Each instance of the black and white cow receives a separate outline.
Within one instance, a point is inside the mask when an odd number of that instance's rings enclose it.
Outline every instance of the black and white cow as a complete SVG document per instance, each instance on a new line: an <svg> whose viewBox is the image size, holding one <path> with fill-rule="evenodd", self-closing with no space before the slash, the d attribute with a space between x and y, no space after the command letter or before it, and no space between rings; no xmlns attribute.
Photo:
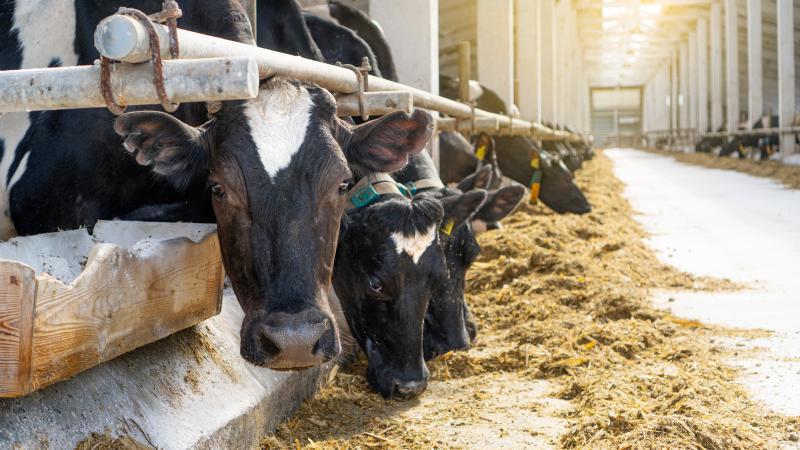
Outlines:
<svg viewBox="0 0 800 450"><path fill-rule="evenodd" d="M568 213L583 214L590 212L591 207L581 190L574 182L574 177L561 159L559 155L544 151L530 138L522 136L499 136L494 139L494 150L498 166L503 175L525 186L529 186L537 168L532 167L532 160L538 158L541 162L541 177L539 199L550 208L560 214ZM457 182L475 171L479 163L472 145L457 133L440 133L440 149L442 161L448 161L442 168L442 180L448 183ZM485 87L481 87L477 102L480 108L490 112L506 113L506 106L499 96ZM450 77L440 76L440 89L443 96L450 98L458 98L458 84Z"/></svg>
<svg viewBox="0 0 800 450"><path fill-rule="evenodd" d="M498 166L503 175L521 184L529 185L537 169L533 167L531 162L534 158L539 160L541 174L540 189L537 199L559 214L571 213L584 214L591 211L591 206L574 181L574 177L559 157L541 149L527 137L518 136L502 142L506 145L500 145L500 139L494 146ZM475 172L479 162L473 145L457 133L441 133L440 138L440 157L449 164L442 166L442 180L447 183L456 182Z"/></svg>
<svg viewBox="0 0 800 450"><path fill-rule="evenodd" d="M220 111L209 121L204 105L184 105L173 115L149 111L132 111L115 120L106 110L63 110L0 118L5 188L1 192L8 199L10 215L7 219L21 235L93 225L99 218L132 217L141 220L216 220L225 267L246 317L242 325L241 355L254 364L280 369L308 367L330 359L340 351L338 336L327 300L339 224L351 175L348 165L379 171L397 170L406 164L408 156L422 149L402 146L404 136L430 125L400 112L364 127L351 127L335 117L335 101L328 92L312 84L277 78L262 83L257 100L224 102ZM98 57L92 43L92 32L100 19L115 12L122 4L149 12L160 10L160 0L128 0L117 2L78 2L73 5L26 2L7 2L2 5L3 49L15 48L19 51L3 54L3 69L58 64L86 64ZM244 42L253 42L242 6L235 0L182 0L183 18L178 21L180 27Z"/></svg>
<svg viewBox="0 0 800 450"><path fill-rule="evenodd" d="M478 256L480 248L475 236L487 230L486 224L498 222L513 211L525 195L525 189L517 184L487 193L483 190L491 183L491 168L487 166L480 171L466 178L459 186L465 190L442 187L427 187L420 189L421 195L430 195L440 199L444 207L446 219L438 234L447 264L447 281L433 293L425 317L423 349L426 361L449 351L467 349L476 337L477 327L470 314L464 298L466 272ZM419 183L423 180L438 180L439 175L431 158L424 152L413 157L407 167L394 175L398 181L409 184Z"/></svg>

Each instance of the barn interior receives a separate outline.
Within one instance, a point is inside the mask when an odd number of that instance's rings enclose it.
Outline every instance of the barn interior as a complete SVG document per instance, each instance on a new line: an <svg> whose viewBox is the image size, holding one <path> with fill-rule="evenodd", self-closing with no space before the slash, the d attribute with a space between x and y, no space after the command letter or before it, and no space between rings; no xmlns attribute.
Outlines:
<svg viewBox="0 0 800 450"><path fill-rule="evenodd" d="M180 57L170 53L168 24L154 25L165 75L153 78L150 31L118 13L90 30L99 61L68 72L40 54L0 70L0 210L14 210L28 158L11 150L32 140L20 127L46 123L46 111L138 105L154 110L176 101L212 106L257 98L265 78L278 76L316 83L334 94L339 116L350 124L421 110L431 114L430 138L423 147L438 172L435 190L447 186L462 195L485 190L480 206L455 227L441 196L442 217L430 240L451 258L457 236L467 236L474 254L458 277L467 343L425 356L425 386L413 397L379 393L369 376L377 338L353 334L344 296L331 287L329 311L341 336L342 354L297 371L252 364L242 356L248 312L240 304L216 224L146 223L115 215L78 228L4 239L16 219L9 211L0 216L0 448L150 449L227 448L298 449L437 448L767 448L800 449L800 279L797 275L800 238L800 2L790 0L239 0L258 44L260 14L289 5L347 29L346 21L333 8L344 8L375 24L396 68L396 79L388 79L377 50L368 70L354 61L313 61L185 31L181 17L177 22ZM0 2L0 30L21 36L27 5L41 4L46 27L75 27L67 1ZM481 207L515 189L512 205L494 220L484 219ZM392 240L418 266L420 233ZM401 169L391 193L416 201L416 180L403 184ZM345 213L370 205L353 199L357 180L349 180ZM315 38L320 49L346 49L349 42ZM100 79L105 64L112 64L110 95ZM14 51L10 39L0 43L0 63ZM419 324L423 336L433 320L429 309ZM45 47L46 33L29 39ZM375 42L353 28L369 47Z"/></svg>

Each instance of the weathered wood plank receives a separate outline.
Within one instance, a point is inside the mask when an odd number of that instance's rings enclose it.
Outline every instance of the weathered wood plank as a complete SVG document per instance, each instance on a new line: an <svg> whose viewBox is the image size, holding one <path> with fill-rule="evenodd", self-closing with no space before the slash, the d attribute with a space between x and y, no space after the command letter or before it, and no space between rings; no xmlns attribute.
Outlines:
<svg viewBox="0 0 800 450"><path fill-rule="evenodd" d="M0 398L21 396L27 394L30 390L31 352L32 330L36 283L35 272L31 267L17 262L0 260Z"/></svg>
<svg viewBox="0 0 800 450"><path fill-rule="evenodd" d="M68 286L46 274L39 277L33 328L31 387L35 390L72 376L95 365L162 338L218 314L224 277L217 235L213 233L197 244L185 238L149 242L131 251L109 244L99 244L92 249L84 272Z"/></svg>

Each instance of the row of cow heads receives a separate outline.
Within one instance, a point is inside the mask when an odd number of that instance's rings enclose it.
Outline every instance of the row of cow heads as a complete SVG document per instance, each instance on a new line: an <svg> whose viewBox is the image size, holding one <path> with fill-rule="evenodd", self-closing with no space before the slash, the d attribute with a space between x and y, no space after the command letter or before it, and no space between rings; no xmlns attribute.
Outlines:
<svg viewBox="0 0 800 450"><path fill-rule="evenodd" d="M130 112L116 119L115 129L139 164L146 165L181 189L205 182L216 218L224 265L245 315L241 329L241 355L250 363L276 369L293 369L316 365L331 359L341 351L338 333L327 300L339 228L353 169L390 172L406 166L409 156L419 153L432 135L432 118L420 110L411 115L398 112L359 126L351 126L336 117L334 97L316 85L277 77L263 82L256 100L225 102L213 120L201 125L186 124L169 115L157 112Z"/></svg>
<svg viewBox="0 0 800 450"><path fill-rule="evenodd" d="M354 181L371 173L397 171L425 147L432 133L432 117L420 110L409 115L400 111L356 127L336 118L334 100L328 92L314 85L277 77L263 82L257 100L225 103L213 120L196 126L163 113L139 111L123 115L115 122L115 129L124 139L124 146L140 164L147 166L182 190L204 182L216 216L224 264L245 315L241 329L241 355L252 364L283 370L314 366L334 358L341 350L338 327L330 309L328 296L331 278L352 332L369 358L368 381L382 395L409 398L420 394L427 385L428 372L424 361L438 354L467 347L476 330L463 299L465 273L480 251L474 236L512 211L525 192L519 185L487 193L492 174L487 169L463 181L460 190L442 188L406 199L401 195L382 195L377 201L344 213Z"/></svg>

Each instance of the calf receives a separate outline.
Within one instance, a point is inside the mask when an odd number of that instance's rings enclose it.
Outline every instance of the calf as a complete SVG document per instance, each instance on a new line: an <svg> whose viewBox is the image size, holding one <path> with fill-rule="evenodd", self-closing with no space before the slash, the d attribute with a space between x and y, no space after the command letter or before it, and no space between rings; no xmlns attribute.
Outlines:
<svg viewBox="0 0 800 450"><path fill-rule="evenodd" d="M308 367L330 359L339 352L338 335L326 303L337 235L350 175L349 165L377 171L397 170L406 164L408 156L422 150L405 144L406 135L429 128L430 123L401 113L388 116L365 127L350 127L335 117L335 101L328 92L312 84L277 78L262 83L257 100L225 102L215 118L208 120L204 106L184 105L175 115L143 111L130 112L115 120L106 110L52 111L25 117L35 125L20 132L25 137L14 140L2 135L6 155L13 155L14 184L10 188L10 217L19 233L28 234L93 225L98 219L126 217L149 220L179 219L216 220L225 267L245 315L241 330L241 355L253 364L280 369ZM68 25L70 16L75 18L73 46L66 46L60 62L90 62L97 57L90 36L100 19L118 9L118 2L76 3L76 9L38 10L26 2L11 12L4 8L2 17L21 17L47 22L54 13ZM252 43L245 13L237 1L183 0L184 17L178 23L183 28ZM60 44L48 45L47 39L25 41L26 32L8 32L2 49L12 44L36 55L30 61L45 61ZM125 5L153 12L161 5L155 0L127 0ZM15 21L11 31L29 26L25 20ZM123 137L127 157L117 134ZM2 117L4 131L9 116Z"/></svg>

